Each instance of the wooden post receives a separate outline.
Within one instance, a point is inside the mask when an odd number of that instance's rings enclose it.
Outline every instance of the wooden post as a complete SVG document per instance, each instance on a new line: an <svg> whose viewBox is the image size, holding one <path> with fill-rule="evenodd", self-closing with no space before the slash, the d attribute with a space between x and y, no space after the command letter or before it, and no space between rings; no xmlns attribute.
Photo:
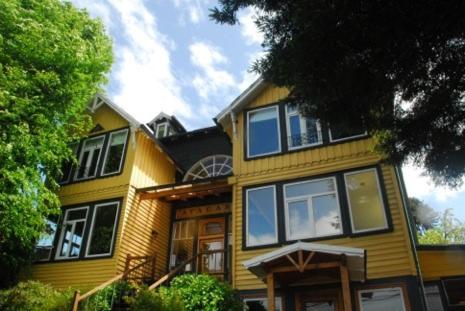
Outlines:
<svg viewBox="0 0 465 311"><path fill-rule="evenodd" d="M271 272L267 274L267 291L268 311L275 311L275 283L274 276L272 272Z"/></svg>
<svg viewBox="0 0 465 311"><path fill-rule="evenodd" d="M344 310L347 311L352 311L352 307L351 298L349 274L348 269L344 261L340 267L341 280L342 286Z"/></svg>
<svg viewBox="0 0 465 311"><path fill-rule="evenodd" d="M79 302L80 296L80 291L78 290L76 290L74 294L73 302L72 311L78 311Z"/></svg>

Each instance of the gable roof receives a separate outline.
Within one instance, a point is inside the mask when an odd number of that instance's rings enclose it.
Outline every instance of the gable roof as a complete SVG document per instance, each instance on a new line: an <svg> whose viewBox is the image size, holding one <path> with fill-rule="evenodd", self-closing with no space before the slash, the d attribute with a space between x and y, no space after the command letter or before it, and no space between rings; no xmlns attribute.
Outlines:
<svg viewBox="0 0 465 311"><path fill-rule="evenodd" d="M96 94L96 95L87 108L91 113L95 113L101 106L105 104L113 110L124 119L134 128L139 128L141 124L140 122L139 122L133 117L129 114L123 109L114 103L109 99L103 95L101 94Z"/></svg>
<svg viewBox="0 0 465 311"><path fill-rule="evenodd" d="M236 113L240 111L268 85L268 84L263 77L260 77L254 82L244 91L216 116L214 120L219 123L222 123L228 120L227 118L231 112Z"/></svg>
<svg viewBox="0 0 465 311"><path fill-rule="evenodd" d="M186 130L185 128L179 120L173 115L171 115L171 116L163 112L160 112L157 116L147 123L148 125L152 125L156 123L157 123L157 121L165 119L166 120L170 121L171 125L175 128L177 132L182 133L186 132Z"/></svg>

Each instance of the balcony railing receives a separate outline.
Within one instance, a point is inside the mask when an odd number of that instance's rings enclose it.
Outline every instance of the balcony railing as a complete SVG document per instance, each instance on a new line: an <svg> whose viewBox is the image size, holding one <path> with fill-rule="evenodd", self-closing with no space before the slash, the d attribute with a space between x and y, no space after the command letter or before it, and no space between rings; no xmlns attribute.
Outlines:
<svg viewBox="0 0 465 311"><path fill-rule="evenodd" d="M295 148L312 145L316 145L320 143L321 143L321 131L309 131L305 133L301 133L297 135L292 135L287 137L288 141L288 147L291 148Z"/></svg>

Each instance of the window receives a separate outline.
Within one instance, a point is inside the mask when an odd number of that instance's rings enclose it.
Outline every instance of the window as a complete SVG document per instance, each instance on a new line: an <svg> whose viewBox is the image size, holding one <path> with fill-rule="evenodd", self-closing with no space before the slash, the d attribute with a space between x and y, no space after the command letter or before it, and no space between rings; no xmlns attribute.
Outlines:
<svg viewBox="0 0 465 311"><path fill-rule="evenodd" d="M449 306L465 306L465 278L455 278L451 279L446 279L441 282L443 282L443 286L446 294L447 301Z"/></svg>
<svg viewBox="0 0 465 311"><path fill-rule="evenodd" d="M223 155L213 155L202 159L193 165L186 173L184 177L184 181L196 180L201 179L230 175L232 172L232 160L231 156Z"/></svg>
<svg viewBox="0 0 465 311"><path fill-rule="evenodd" d="M173 223L172 234L171 252L170 259L170 269L179 266L183 262L194 256L194 240L197 233L197 224L195 220L181 220ZM185 270L190 272L193 268L189 263Z"/></svg>
<svg viewBox="0 0 465 311"><path fill-rule="evenodd" d="M354 138L365 136L367 132L361 121L354 124L350 124L344 123L346 124L331 125L329 133L330 141L333 142Z"/></svg>
<svg viewBox="0 0 465 311"><path fill-rule="evenodd" d="M110 255L112 248L116 229L117 217L119 206L119 202L111 202L109 203L104 203L95 205L93 213L92 222L87 246L86 257L100 256L105 255Z"/></svg>
<svg viewBox="0 0 465 311"><path fill-rule="evenodd" d="M281 151L280 130L280 125L278 115L278 106L274 106L272 107L259 109L247 112L247 153L248 157L253 157L277 153Z"/></svg>
<svg viewBox="0 0 465 311"><path fill-rule="evenodd" d="M299 111L297 105L293 104L286 104L286 123L288 148L291 150L313 145L321 144L322 142L320 124L316 119L302 116Z"/></svg>
<svg viewBox="0 0 465 311"><path fill-rule="evenodd" d="M105 136L103 135L97 137L89 138L84 141L80 154L79 159L79 166L77 170L75 178L78 180L90 178L95 177L97 172L97 168L102 151Z"/></svg>
<svg viewBox="0 0 465 311"><path fill-rule="evenodd" d="M249 189L246 192L246 246L252 246L265 245L277 243L277 223L276 190L275 186L268 186L264 187Z"/></svg>
<svg viewBox="0 0 465 311"><path fill-rule="evenodd" d="M262 297L258 298L246 298L242 301L247 305L249 311L264 311L268 310L268 305L267 300L269 300L265 297ZM282 302L281 297L276 297L275 300L275 310L277 311L281 311L282 309Z"/></svg>
<svg viewBox="0 0 465 311"><path fill-rule="evenodd" d="M116 173L120 172L122 164L123 156L128 134L128 130L124 128L124 130L113 132L110 135L109 142L106 153L104 162L103 167L102 175L107 175Z"/></svg>
<svg viewBox="0 0 465 311"><path fill-rule="evenodd" d="M161 123L157 125L156 130L155 137L158 138L162 138L168 136L170 131L168 123L164 122L166 123Z"/></svg>
<svg viewBox="0 0 465 311"><path fill-rule="evenodd" d="M358 291L358 298L360 306L360 311L406 311L405 307L403 293L402 289L399 286L394 288L383 288L367 290L362 290Z"/></svg>
<svg viewBox="0 0 465 311"><path fill-rule="evenodd" d="M79 208L66 209L62 226L60 238L56 255L56 259L78 258L80 254L81 248L83 244L83 239L86 223L88 211L89 207L79 207Z"/></svg>
<svg viewBox="0 0 465 311"><path fill-rule="evenodd" d="M342 233L342 229L340 211L335 178L332 177L324 179L294 183L284 185L285 207L286 236L287 240L293 240L323 236L334 235Z"/></svg>
<svg viewBox="0 0 465 311"><path fill-rule="evenodd" d="M384 229L388 228L387 220L377 172L375 168L365 170L347 173L344 175L351 219L352 231L356 233Z"/></svg>
<svg viewBox="0 0 465 311"><path fill-rule="evenodd" d="M424 290L425 288L425 294L427 302L428 310L429 311L443 311L444 309L441 298L439 286L434 284L432 285L425 285Z"/></svg>
<svg viewBox="0 0 465 311"><path fill-rule="evenodd" d="M62 174L61 178L59 182L61 184L67 183L70 181L71 177L72 170L74 165L72 160L68 160L63 163L62 166L61 170ZM73 156L76 155L78 146L80 144L76 143L72 143L74 144L71 144L70 149L72 150Z"/></svg>
<svg viewBox="0 0 465 311"><path fill-rule="evenodd" d="M36 246L35 259L38 261L45 261L49 260L51 256L51 252L53 248L53 244L57 230L58 226L58 221L59 217L56 215L51 215L46 221L46 226L44 232L42 233Z"/></svg>

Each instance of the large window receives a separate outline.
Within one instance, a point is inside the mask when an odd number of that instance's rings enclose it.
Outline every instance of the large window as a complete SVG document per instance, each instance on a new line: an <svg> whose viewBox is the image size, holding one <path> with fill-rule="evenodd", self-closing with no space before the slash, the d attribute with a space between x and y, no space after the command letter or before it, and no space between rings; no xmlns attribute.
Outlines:
<svg viewBox="0 0 465 311"><path fill-rule="evenodd" d="M267 108L263 108L247 112L247 153L248 157L254 157L277 153L281 151L280 128L278 109L278 106L275 106Z"/></svg>
<svg viewBox="0 0 465 311"><path fill-rule="evenodd" d="M388 226L378 175L376 169L369 169L347 173L345 175L345 181L351 219L352 231L355 233L377 230L386 229Z"/></svg>
<svg viewBox="0 0 465 311"><path fill-rule="evenodd" d="M356 123L347 123L335 125L331 125L329 133L330 141L333 142L341 141L354 138L365 136L367 133L366 129L363 125L363 123L360 119L360 122Z"/></svg>
<svg viewBox="0 0 465 311"><path fill-rule="evenodd" d="M451 306L465 306L465 278L460 278L445 279L442 281L446 296L448 305Z"/></svg>
<svg viewBox="0 0 465 311"><path fill-rule="evenodd" d="M286 104L286 124L287 136L288 148L291 150L314 145L321 144L322 140L321 135L321 130L319 122L316 119L302 116L298 109L298 106L293 104Z"/></svg>
<svg viewBox="0 0 465 311"><path fill-rule="evenodd" d="M232 160L231 156L225 155L212 155L214 156L209 156L202 159L193 165L186 173L184 177L184 181L203 179L215 177L220 176L226 176L232 174Z"/></svg>
<svg viewBox="0 0 465 311"><path fill-rule="evenodd" d="M88 257L110 255L112 249L116 227L117 218L119 206L119 202L111 202L109 203L97 204L94 208L91 227L87 247L86 256Z"/></svg>
<svg viewBox="0 0 465 311"><path fill-rule="evenodd" d="M286 236L287 240L292 240L340 234L342 233L341 217L336 186L336 181L334 177L322 179L288 184L284 185L285 204Z"/></svg>
<svg viewBox="0 0 465 311"><path fill-rule="evenodd" d="M380 288L376 289L362 290L358 291L358 298L361 311L405 311L404 295L402 288L398 287L392 288Z"/></svg>
<svg viewBox="0 0 465 311"><path fill-rule="evenodd" d="M76 208L67 209L64 216L60 238L56 255L56 259L78 258L83 244L83 241L89 207L88 206Z"/></svg>
<svg viewBox="0 0 465 311"><path fill-rule="evenodd" d="M102 175L108 175L118 173L121 169L122 164L123 160L123 156L127 139L128 131L129 130L125 129L124 130L113 132L110 135L109 143L107 149L103 167Z"/></svg>
<svg viewBox="0 0 465 311"><path fill-rule="evenodd" d="M264 187L248 189L246 192L246 246L253 246L273 244L278 242L277 233L277 215L276 186L267 186Z"/></svg>
<svg viewBox="0 0 465 311"><path fill-rule="evenodd" d="M85 140L82 147L79 158L79 165L76 172L76 180L85 179L95 177L97 172L97 167L99 162L103 147L105 135L94 137Z"/></svg>

